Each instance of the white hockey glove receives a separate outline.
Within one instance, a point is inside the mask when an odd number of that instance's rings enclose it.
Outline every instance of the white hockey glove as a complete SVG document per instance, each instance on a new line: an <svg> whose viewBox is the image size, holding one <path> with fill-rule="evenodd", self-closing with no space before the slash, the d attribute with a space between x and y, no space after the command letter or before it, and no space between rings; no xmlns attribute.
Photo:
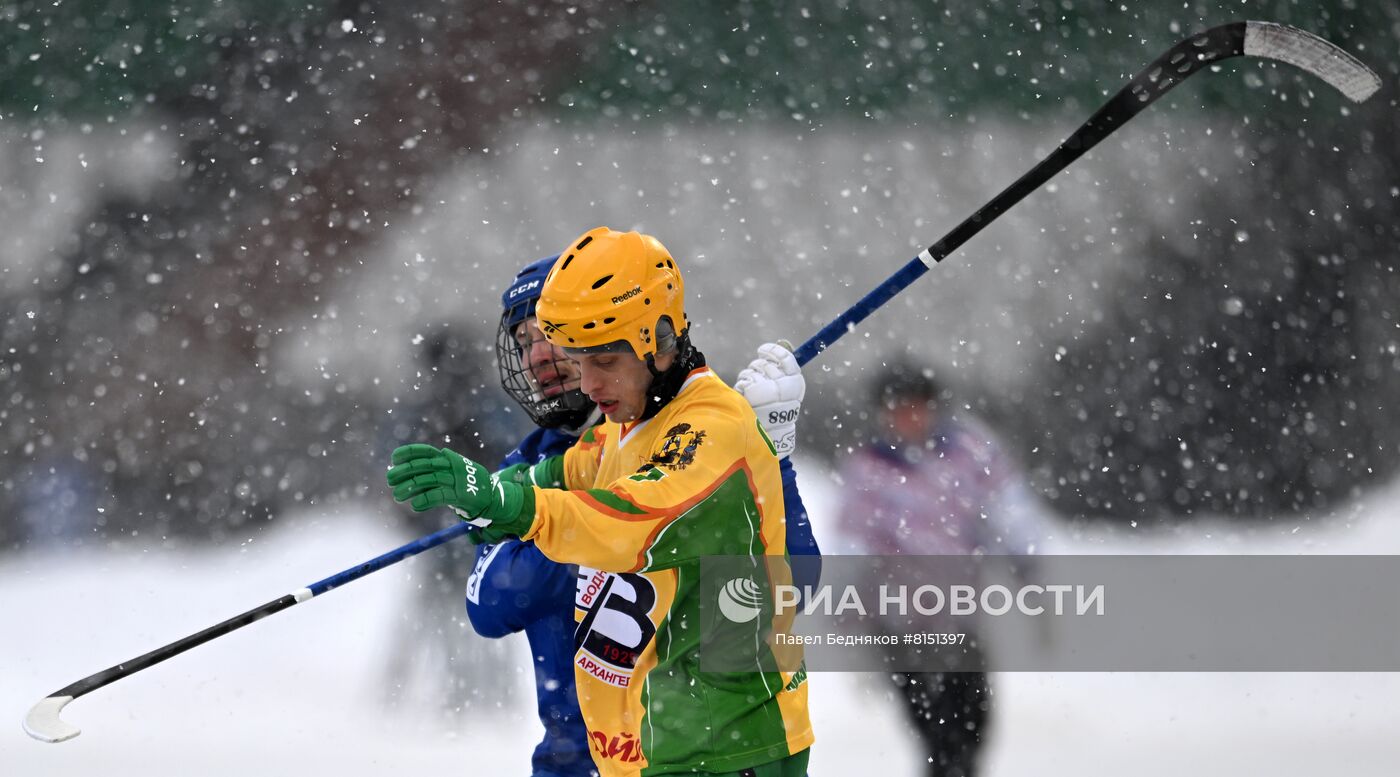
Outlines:
<svg viewBox="0 0 1400 777"><path fill-rule="evenodd" d="M739 374L733 386L752 406L763 428L773 442L779 458L787 458L796 447L796 425L805 391L805 381L791 349L775 343L766 343L758 348L757 357Z"/></svg>

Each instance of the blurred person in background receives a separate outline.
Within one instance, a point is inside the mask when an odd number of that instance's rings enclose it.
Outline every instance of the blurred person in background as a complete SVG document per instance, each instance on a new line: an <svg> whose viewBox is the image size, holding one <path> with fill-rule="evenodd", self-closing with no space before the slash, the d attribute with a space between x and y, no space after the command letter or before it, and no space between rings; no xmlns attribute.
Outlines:
<svg viewBox="0 0 1400 777"><path fill-rule="evenodd" d="M421 555L414 562L411 573L418 584L400 609L386 663L385 702L391 704L418 702L439 704L446 710L461 713L475 703L496 704L511 687L510 659L502 645L478 639L468 627L459 600L464 580L473 566L473 548L466 543L453 542ZM509 448L514 430L504 419L504 400L487 388L489 361L473 331L459 324L441 322L427 326L417 346L415 375L410 382L411 393L389 413L378 432L383 450L411 440L439 440L458 449L496 455ZM441 521L427 515L395 516L415 538L442 529ZM372 474L382 478L382 464Z"/></svg>
<svg viewBox="0 0 1400 777"><path fill-rule="evenodd" d="M593 576L580 575L578 565L550 561L531 540L489 537L486 530L476 530L476 564L466 589L466 608L474 629L485 637L500 637L523 631L527 637L535 673L538 713L545 733L533 756L533 777L568 777L597 774L590 754L590 735L580 712L574 679L576 594L583 597ZM503 311L495 343L502 388L537 425L501 463L501 477L525 471L549 458L562 455L586 431L602 421L602 411L580 388L580 368L542 333L535 311L546 276L559 258L555 255L524 266L502 295ZM734 386L752 406L780 454L789 553L814 557L819 552L796 486L795 474L788 456L796 446L795 427L806 386L791 350L771 344L761 346L755 359L739 375Z"/></svg>
<svg viewBox="0 0 1400 777"><path fill-rule="evenodd" d="M28 471L28 477L18 478L16 514L20 540L28 550L64 551L94 536L98 526L101 475L83 461L68 455L48 452L39 456ZM0 524L0 538L4 537L4 526Z"/></svg>
<svg viewBox="0 0 1400 777"><path fill-rule="evenodd" d="M870 555L915 555L1032 554L1037 552L1041 513L1020 472L985 425L952 409L930 368L902 361L885 366L871 385L871 400L880 417L877 434L845 461L840 473L845 485L839 524L858 552ZM968 777L975 774L978 754L987 737L992 695L985 671L931 671L891 673L924 746L929 777ZM959 665L981 668L985 664L975 633L970 635Z"/></svg>

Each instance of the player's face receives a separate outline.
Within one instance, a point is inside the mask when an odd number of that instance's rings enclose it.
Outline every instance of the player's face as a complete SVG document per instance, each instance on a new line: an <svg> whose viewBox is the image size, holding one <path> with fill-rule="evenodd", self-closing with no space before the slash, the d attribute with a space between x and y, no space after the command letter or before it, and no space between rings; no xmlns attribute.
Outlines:
<svg viewBox="0 0 1400 777"><path fill-rule="evenodd" d="M640 418L645 409L647 391L652 381L652 376L644 361L629 352L587 354L574 357L580 371L580 384L584 393L594 401L610 422L629 423ZM658 370L666 370L674 360L675 352L656 355L655 362Z"/></svg>
<svg viewBox="0 0 1400 777"><path fill-rule="evenodd" d="M533 383L543 396L549 398L579 388L579 374L577 365L566 357L562 350L547 341L539 327L535 317L524 319L516 328L514 335L521 352L523 363Z"/></svg>
<svg viewBox="0 0 1400 777"><path fill-rule="evenodd" d="M917 397L902 397L897 399L893 405L885 409L885 418L887 426L896 442L922 444L928 437L936 420L936 414L931 403Z"/></svg>

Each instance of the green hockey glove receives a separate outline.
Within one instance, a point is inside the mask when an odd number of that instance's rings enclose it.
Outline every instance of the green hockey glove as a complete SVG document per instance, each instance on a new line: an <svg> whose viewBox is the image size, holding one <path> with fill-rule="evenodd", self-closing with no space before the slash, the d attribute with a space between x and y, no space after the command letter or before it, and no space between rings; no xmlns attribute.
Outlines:
<svg viewBox="0 0 1400 777"><path fill-rule="evenodd" d="M497 473L498 479L504 482L511 482L524 486L535 486L560 489L564 488L564 464L562 455L557 455L545 459L537 464L518 463L504 468Z"/></svg>
<svg viewBox="0 0 1400 777"><path fill-rule="evenodd" d="M385 475L396 501L409 503L416 512L447 506L472 525L493 528L492 536L522 535L528 532L534 517L533 491L514 482L498 478L483 466L452 451L421 444L398 447L392 454L392 466Z"/></svg>
<svg viewBox="0 0 1400 777"><path fill-rule="evenodd" d="M555 456L537 464L519 463L504 467L494 475L501 483L514 483L526 488L532 485L538 485L542 487L562 488L562 456ZM496 526L475 528L468 532L468 538L474 545L496 544L511 534Z"/></svg>
<svg viewBox="0 0 1400 777"><path fill-rule="evenodd" d="M529 476L532 465L523 462L508 466L500 470L496 473L497 479L503 482L510 483L514 483L518 485L530 485Z"/></svg>

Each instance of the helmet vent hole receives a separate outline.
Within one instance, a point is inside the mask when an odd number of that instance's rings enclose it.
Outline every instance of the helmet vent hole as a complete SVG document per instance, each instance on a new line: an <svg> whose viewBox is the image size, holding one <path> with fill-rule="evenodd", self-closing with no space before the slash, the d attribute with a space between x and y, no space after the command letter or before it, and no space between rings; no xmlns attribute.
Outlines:
<svg viewBox="0 0 1400 777"><path fill-rule="evenodd" d="M668 269L674 269L674 265L670 259L667 259L665 263Z"/></svg>
<svg viewBox="0 0 1400 777"><path fill-rule="evenodd" d="M596 327L596 322L589 322L584 324L582 328L586 330L590 330Z"/></svg>
<svg viewBox="0 0 1400 777"><path fill-rule="evenodd" d="M650 299L648 298L644 298L644 304L646 305L650 305Z"/></svg>
<svg viewBox="0 0 1400 777"><path fill-rule="evenodd" d="M606 317L603 321L603 325L609 325L615 322L617 318L611 317Z"/></svg>
<svg viewBox="0 0 1400 777"><path fill-rule="evenodd" d="M576 245L576 251L581 250L593 240L593 236L587 236Z"/></svg>
<svg viewBox="0 0 1400 777"><path fill-rule="evenodd" d="M574 257L574 254L569 254L564 260L559 267L560 270L566 269L571 261Z"/></svg>
<svg viewBox="0 0 1400 777"><path fill-rule="evenodd" d="M597 279L592 285L592 289L598 289L610 281L615 275L610 274Z"/></svg>
<svg viewBox="0 0 1400 777"><path fill-rule="evenodd" d="M657 269L658 268L662 268L666 267L664 262L659 262L655 265Z"/></svg>

